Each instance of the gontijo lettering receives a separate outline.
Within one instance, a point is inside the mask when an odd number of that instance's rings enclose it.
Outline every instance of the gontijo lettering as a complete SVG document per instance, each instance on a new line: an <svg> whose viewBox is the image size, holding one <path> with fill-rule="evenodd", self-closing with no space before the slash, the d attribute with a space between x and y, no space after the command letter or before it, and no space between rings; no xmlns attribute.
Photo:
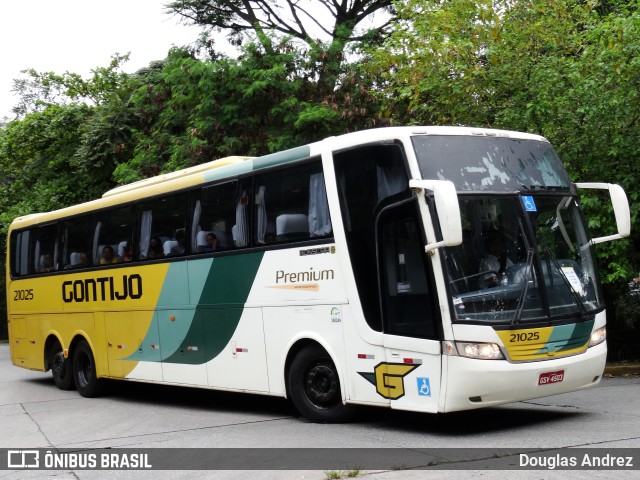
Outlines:
<svg viewBox="0 0 640 480"><path fill-rule="evenodd" d="M71 281L70 280L62 282L62 298L65 303L117 300L136 299L140 299L143 293L142 282L142 277L138 274L131 275L123 275L121 280L117 280L113 277L102 277Z"/></svg>

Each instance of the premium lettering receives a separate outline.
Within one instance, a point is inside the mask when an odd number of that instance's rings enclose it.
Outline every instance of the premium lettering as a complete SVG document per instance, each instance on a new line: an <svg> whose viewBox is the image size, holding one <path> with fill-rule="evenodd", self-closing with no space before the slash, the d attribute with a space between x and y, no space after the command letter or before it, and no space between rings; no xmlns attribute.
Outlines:
<svg viewBox="0 0 640 480"><path fill-rule="evenodd" d="M65 303L80 302L125 300L128 299L138 299L142 297L142 277L138 274L131 275L122 275L122 278L116 277L103 277L69 281L62 282L62 298Z"/></svg>
<svg viewBox="0 0 640 480"><path fill-rule="evenodd" d="M316 271L311 267L309 271L295 272L286 272L283 270L278 270L276 273L276 283L290 283L311 282L315 282L325 280L333 280L335 275L333 270L324 270Z"/></svg>

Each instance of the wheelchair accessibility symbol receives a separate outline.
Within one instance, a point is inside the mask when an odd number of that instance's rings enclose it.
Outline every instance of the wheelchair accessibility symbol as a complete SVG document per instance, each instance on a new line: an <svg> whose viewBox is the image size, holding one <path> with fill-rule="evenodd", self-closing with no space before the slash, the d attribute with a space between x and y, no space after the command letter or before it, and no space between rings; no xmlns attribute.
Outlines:
<svg viewBox="0 0 640 480"><path fill-rule="evenodd" d="M536 212L537 210L533 196L524 196L524 194L521 198L526 211L529 212Z"/></svg>
<svg viewBox="0 0 640 480"><path fill-rule="evenodd" d="M430 382L429 378L419 377L417 379L418 396L431 396L430 383Z"/></svg>

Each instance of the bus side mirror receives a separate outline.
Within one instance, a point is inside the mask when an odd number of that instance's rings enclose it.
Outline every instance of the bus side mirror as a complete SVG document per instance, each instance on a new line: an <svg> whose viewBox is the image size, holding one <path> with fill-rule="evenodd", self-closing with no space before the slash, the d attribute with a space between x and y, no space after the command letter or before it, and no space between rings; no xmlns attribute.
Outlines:
<svg viewBox="0 0 640 480"><path fill-rule="evenodd" d="M601 183L575 183L576 187L583 189L601 189L608 190L614 211L618 232L617 234L596 238L592 239L592 244L600 243L623 238L630 235L631 222L630 215L630 209L627 197L624 189L620 186L615 184Z"/></svg>
<svg viewBox="0 0 640 480"><path fill-rule="evenodd" d="M443 240L439 242L431 243L425 246L425 251L430 251L440 247L460 245L462 242L462 228L460 211L457 193L453 182L436 180L421 180L411 179L408 185L420 196L424 197L426 190L432 191L434 195L435 204ZM421 209L426 209L426 204L423 200L420 204Z"/></svg>

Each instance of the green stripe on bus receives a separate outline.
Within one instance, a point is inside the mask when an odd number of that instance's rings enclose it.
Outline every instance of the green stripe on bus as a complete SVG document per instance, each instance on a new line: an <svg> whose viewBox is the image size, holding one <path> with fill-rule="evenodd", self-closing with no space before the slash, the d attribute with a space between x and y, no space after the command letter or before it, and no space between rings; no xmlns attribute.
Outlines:
<svg viewBox="0 0 640 480"><path fill-rule="evenodd" d="M270 154L223 167L217 168L204 172L204 183L221 180L248 173L252 171L261 169L307 158L310 156L310 148L308 145L290 149L285 151Z"/></svg>
<svg viewBox="0 0 640 480"><path fill-rule="evenodd" d="M221 257L214 259L210 272L207 278L191 324L189 330L176 351L163 361L168 363L199 364L205 363L216 357L229 342L238 325L246 302L264 254L264 252L250 254Z"/></svg>
<svg viewBox="0 0 640 480"><path fill-rule="evenodd" d="M555 351L560 352L579 348L585 345L589 340L595 320L595 316L592 319L579 323L555 326L546 344L555 344ZM546 353L546 347L536 353Z"/></svg>
<svg viewBox="0 0 640 480"><path fill-rule="evenodd" d="M158 299L157 308L146 335L136 351L124 360L144 361L157 362L170 356L179 349L183 338L187 335L192 324L195 312L193 308L188 308L190 295L194 298L200 298L214 259L207 258L185 262L175 262L170 264L163 282L161 293ZM170 305L181 305L177 321L169 321L168 316L176 312ZM148 345L161 343L161 350L149 350ZM189 288L184 288L187 283Z"/></svg>
<svg viewBox="0 0 640 480"><path fill-rule="evenodd" d="M265 168L289 162L310 157L310 147L307 145L259 157L252 160L254 166L254 170Z"/></svg>
<svg viewBox="0 0 640 480"><path fill-rule="evenodd" d="M204 173L204 181L205 183L213 181L232 177L247 173L252 171L252 160L246 160L246 161L218 168L213 169Z"/></svg>

